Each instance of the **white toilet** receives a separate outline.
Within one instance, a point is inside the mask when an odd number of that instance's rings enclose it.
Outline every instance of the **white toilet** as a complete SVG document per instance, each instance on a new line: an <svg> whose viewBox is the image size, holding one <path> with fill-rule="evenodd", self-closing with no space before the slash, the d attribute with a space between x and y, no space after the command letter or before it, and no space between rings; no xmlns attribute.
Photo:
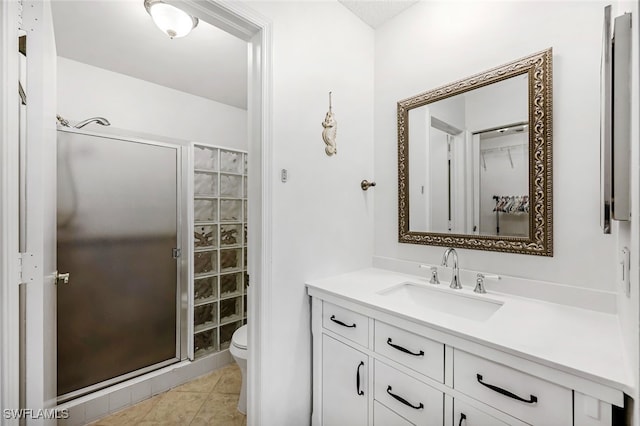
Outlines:
<svg viewBox="0 0 640 426"><path fill-rule="evenodd" d="M242 381L238 404L238 411L246 415L246 406L247 402L246 391L247 382L246 377L248 352L247 345L247 325L244 325L236 330L233 335L230 347L230 352L240 368L241 372Z"/></svg>

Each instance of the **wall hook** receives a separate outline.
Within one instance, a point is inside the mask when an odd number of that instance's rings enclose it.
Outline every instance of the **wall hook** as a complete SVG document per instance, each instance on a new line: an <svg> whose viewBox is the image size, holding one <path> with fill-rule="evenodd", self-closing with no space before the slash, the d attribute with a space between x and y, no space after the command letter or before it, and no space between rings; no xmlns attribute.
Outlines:
<svg viewBox="0 0 640 426"><path fill-rule="evenodd" d="M362 190L366 191L367 190L371 187L375 187L376 185L376 183L374 182L370 182L366 180L362 180L360 185L362 189Z"/></svg>
<svg viewBox="0 0 640 426"><path fill-rule="evenodd" d="M329 92L329 110L326 115L325 119L322 123L323 129L322 133L322 137L326 145L325 152L328 156L332 156L337 154L336 141L335 142L337 131L337 122L334 115L332 111L332 92Z"/></svg>

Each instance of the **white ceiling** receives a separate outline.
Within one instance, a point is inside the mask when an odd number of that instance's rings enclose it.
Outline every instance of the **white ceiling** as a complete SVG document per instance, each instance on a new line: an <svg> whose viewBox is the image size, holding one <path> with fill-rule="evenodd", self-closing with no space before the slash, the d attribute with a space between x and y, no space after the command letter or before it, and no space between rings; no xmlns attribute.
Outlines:
<svg viewBox="0 0 640 426"><path fill-rule="evenodd" d="M52 7L57 50L58 55L74 60L240 108L246 109L247 87L247 43L200 20L198 25L187 37L171 40L157 28L144 8L143 0L53 0Z"/></svg>
<svg viewBox="0 0 640 426"><path fill-rule="evenodd" d="M155 26L143 5L143 0L53 0L52 5L57 52L60 56L206 98L229 105L245 109L247 104L247 43L201 20L198 26L187 37L171 40ZM342 4L374 29L417 2L417 0L338 0Z"/></svg>
<svg viewBox="0 0 640 426"><path fill-rule="evenodd" d="M376 28L418 2L418 0L337 0L351 11L363 21L373 28Z"/></svg>

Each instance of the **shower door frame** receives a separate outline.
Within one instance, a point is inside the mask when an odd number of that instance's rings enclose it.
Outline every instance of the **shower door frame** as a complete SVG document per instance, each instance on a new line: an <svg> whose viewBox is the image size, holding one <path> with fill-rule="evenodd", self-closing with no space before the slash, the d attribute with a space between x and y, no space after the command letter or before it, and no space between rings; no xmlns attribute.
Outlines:
<svg viewBox="0 0 640 426"><path fill-rule="evenodd" d="M71 400L107 387L179 362L188 358L189 325L189 255L189 192L187 188L189 168L189 145L178 142L173 143L156 141L151 139L106 133L58 126L57 131L67 133L116 140L131 143L136 143L172 149L176 151L176 226L177 236L176 240L177 248L181 253L176 260L177 271L176 282L176 357L97 383L57 397L58 404ZM73 276L69 281L73 283Z"/></svg>

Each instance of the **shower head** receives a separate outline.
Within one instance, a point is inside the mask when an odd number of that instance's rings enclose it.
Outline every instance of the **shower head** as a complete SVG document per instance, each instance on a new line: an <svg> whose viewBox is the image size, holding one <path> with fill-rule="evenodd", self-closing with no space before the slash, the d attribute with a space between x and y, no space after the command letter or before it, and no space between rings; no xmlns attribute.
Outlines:
<svg viewBox="0 0 640 426"><path fill-rule="evenodd" d="M93 117L80 122L75 125L74 128L81 128L93 122L95 122L101 125L105 126L109 126L110 122L105 118L99 117Z"/></svg>

